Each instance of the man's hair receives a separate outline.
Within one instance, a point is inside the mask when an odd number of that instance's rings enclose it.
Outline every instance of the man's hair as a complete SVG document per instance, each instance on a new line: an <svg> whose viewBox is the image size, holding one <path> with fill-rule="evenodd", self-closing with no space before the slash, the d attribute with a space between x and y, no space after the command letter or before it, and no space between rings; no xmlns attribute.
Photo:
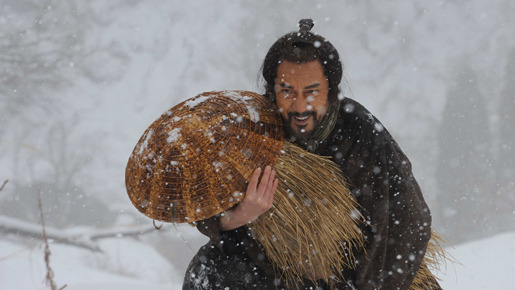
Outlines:
<svg viewBox="0 0 515 290"><path fill-rule="evenodd" d="M300 32L291 32L278 39L270 48L265 58L261 69L265 84L265 95L275 103L275 96L274 83L277 76L277 71L279 64L283 61L287 61L299 64L318 60L322 66L325 75L329 84L329 102L331 103L336 101L340 92L339 85L341 81L343 68L339 58L339 54L333 45L322 37L301 28Z"/></svg>

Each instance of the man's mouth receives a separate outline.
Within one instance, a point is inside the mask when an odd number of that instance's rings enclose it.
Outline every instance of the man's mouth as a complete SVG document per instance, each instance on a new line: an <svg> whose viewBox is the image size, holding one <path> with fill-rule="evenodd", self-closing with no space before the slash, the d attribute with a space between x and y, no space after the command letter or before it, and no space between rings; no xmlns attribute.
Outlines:
<svg viewBox="0 0 515 290"><path fill-rule="evenodd" d="M305 111L301 113L295 112L288 112L288 118L285 120L287 125L286 128L286 134L291 137L293 137L298 140L306 140L310 137L313 130L318 124L316 117L316 111Z"/></svg>
<svg viewBox="0 0 515 290"><path fill-rule="evenodd" d="M313 111L305 111L307 112L299 113L295 112L291 112L288 114L289 116L291 126L295 127L298 129L305 129L314 119L316 115L317 114Z"/></svg>
<svg viewBox="0 0 515 290"><path fill-rule="evenodd" d="M309 116L294 116L293 118L295 125L300 126L298 127L303 127L307 125L308 124L311 117L311 115L307 115Z"/></svg>

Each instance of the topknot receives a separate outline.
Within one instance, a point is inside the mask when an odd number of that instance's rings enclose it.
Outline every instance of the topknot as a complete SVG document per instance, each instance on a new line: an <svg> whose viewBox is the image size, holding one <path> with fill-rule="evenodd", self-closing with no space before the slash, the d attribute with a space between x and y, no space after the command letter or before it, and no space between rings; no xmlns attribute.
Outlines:
<svg viewBox="0 0 515 290"><path fill-rule="evenodd" d="M303 34L308 32L313 28L314 24L312 19L301 19L299 22L299 31L302 35Z"/></svg>

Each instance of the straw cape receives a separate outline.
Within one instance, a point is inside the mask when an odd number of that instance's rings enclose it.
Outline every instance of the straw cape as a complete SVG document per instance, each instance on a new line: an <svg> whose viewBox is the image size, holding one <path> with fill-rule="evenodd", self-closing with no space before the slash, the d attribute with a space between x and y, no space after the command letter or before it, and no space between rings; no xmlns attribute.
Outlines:
<svg viewBox="0 0 515 290"><path fill-rule="evenodd" d="M274 105L261 95L244 91L223 91L204 93L181 103L167 111L147 129L137 144L128 162L126 170L126 185L129 197L135 207L149 218L167 222L193 222L205 219L229 209L242 200L252 172L258 167L274 165L279 181L272 209L249 225L252 234L262 247L276 270L288 284L303 277L315 281L321 278L330 285L335 281L344 281L343 269L354 268L354 251L363 248L363 237L357 225L363 221L358 205L349 190L340 168L329 159L308 152L284 140L282 120ZM422 265L410 289L431 289L431 282L435 280L430 269L436 268L444 255L438 235L433 234Z"/></svg>

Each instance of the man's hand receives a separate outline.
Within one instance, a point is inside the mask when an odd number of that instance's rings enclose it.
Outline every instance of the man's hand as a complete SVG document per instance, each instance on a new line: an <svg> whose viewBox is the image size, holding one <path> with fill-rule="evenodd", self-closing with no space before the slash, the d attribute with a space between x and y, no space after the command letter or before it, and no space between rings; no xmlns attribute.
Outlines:
<svg viewBox="0 0 515 290"><path fill-rule="evenodd" d="M275 171L270 166L266 166L260 181L259 180L261 173L261 168L257 168L252 175L246 191L245 199L235 207L225 212L225 213L220 219L220 230L225 231L232 230L255 220L262 214L267 211L272 207L274 194L279 182L275 177Z"/></svg>

